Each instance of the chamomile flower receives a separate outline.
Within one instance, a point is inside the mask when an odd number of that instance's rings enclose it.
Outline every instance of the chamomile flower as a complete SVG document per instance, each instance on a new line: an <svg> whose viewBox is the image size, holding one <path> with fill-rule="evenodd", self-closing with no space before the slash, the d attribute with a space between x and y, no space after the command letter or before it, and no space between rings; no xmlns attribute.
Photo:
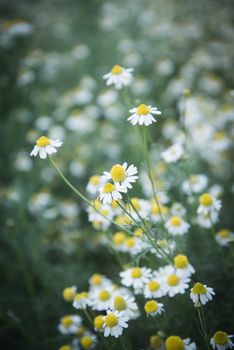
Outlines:
<svg viewBox="0 0 234 350"><path fill-rule="evenodd" d="M218 231L215 237L216 240L218 244L220 244L222 246L228 246L230 242L234 242L234 233L227 229L222 229Z"/></svg>
<svg viewBox="0 0 234 350"><path fill-rule="evenodd" d="M122 199L122 195L121 194L114 184L107 182L109 183L107 183L101 187L99 189L100 194L98 198L105 204L111 204L112 202L112 200L119 201L117 200Z"/></svg>
<svg viewBox="0 0 234 350"><path fill-rule="evenodd" d="M136 294L140 294L143 290L144 286L148 282L151 277L151 270L147 268L143 267L142 268L136 267L132 267L134 268L131 268L121 272L120 275L122 284L128 287L132 286L134 289Z"/></svg>
<svg viewBox="0 0 234 350"><path fill-rule="evenodd" d="M107 286L111 284L111 281L106 277L98 273L96 273L92 275L89 280L90 287L90 291L99 289L99 290L103 289Z"/></svg>
<svg viewBox="0 0 234 350"><path fill-rule="evenodd" d="M160 272L162 276L162 289L170 296L168 297L172 297L177 294L184 294L186 289L189 287L188 283L190 282L190 278L187 276L180 276L176 271L173 266L169 265L165 267L160 269Z"/></svg>
<svg viewBox="0 0 234 350"><path fill-rule="evenodd" d="M207 176L200 174L196 175L190 175L190 177L182 183L182 188L183 192L189 195L190 195L193 193L200 193L206 188L208 184L208 180Z"/></svg>
<svg viewBox="0 0 234 350"><path fill-rule="evenodd" d="M91 294L92 302L92 308L95 310L101 311L110 309L112 304L113 298L114 286L112 285L108 285L102 289L97 289L93 290Z"/></svg>
<svg viewBox="0 0 234 350"><path fill-rule="evenodd" d="M152 335L150 338L150 348L154 350L164 350L164 343L162 337L158 335Z"/></svg>
<svg viewBox="0 0 234 350"><path fill-rule="evenodd" d="M144 294L145 298L149 298L150 299L155 298L159 298L165 295L166 294L163 288L162 289L162 284L160 276L158 273L159 272L153 272L153 276L152 277L145 286L144 290Z"/></svg>
<svg viewBox="0 0 234 350"><path fill-rule="evenodd" d="M176 268L176 272L181 276L190 276L190 275L195 273L195 270L191 264L190 264L188 259L187 256L182 254L179 254L174 257L174 267Z"/></svg>
<svg viewBox="0 0 234 350"><path fill-rule="evenodd" d="M165 224L165 226L169 233L173 235L182 235L188 232L189 228L190 228L190 224L189 224L182 219L181 217L177 216L172 216Z"/></svg>
<svg viewBox="0 0 234 350"><path fill-rule="evenodd" d="M199 202L200 204L197 210L197 213L200 214L206 214L204 215L214 212L219 212L219 209L220 211L222 205L220 200L216 199L215 197L208 193L203 193L199 198Z"/></svg>
<svg viewBox="0 0 234 350"><path fill-rule="evenodd" d="M180 159L181 159L184 153L184 149L182 145L180 144L175 144L171 146L163 152L161 154L161 158L167 163L175 163Z"/></svg>
<svg viewBox="0 0 234 350"><path fill-rule="evenodd" d="M146 245L142 240L141 238L137 237L128 237L130 238L126 238L124 244L124 249L123 251L128 253L134 256L134 255L138 254L144 250L145 248L146 250Z"/></svg>
<svg viewBox="0 0 234 350"><path fill-rule="evenodd" d="M218 330L220 331L215 332L213 336L210 340L210 344L211 344L213 350L217 349L218 350L223 350L230 349L234 348L234 344L231 339L234 336L232 335L228 335L226 332L222 331Z"/></svg>
<svg viewBox="0 0 234 350"><path fill-rule="evenodd" d="M71 286L73 287L66 287L63 291L63 296L64 300L69 302L73 301L76 294L77 288L76 286Z"/></svg>
<svg viewBox="0 0 234 350"><path fill-rule="evenodd" d="M52 140L44 136L41 136L36 142L36 144L30 154L30 156L34 156L35 158L39 153L39 157L44 160L47 156L47 154L49 155L57 152L56 148L60 147L62 145L62 141L58 140Z"/></svg>
<svg viewBox="0 0 234 350"><path fill-rule="evenodd" d="M103 327L105 320L105 319L104 315L97 315L95 318L93 324L94 322L94 328L95 330L100 332L104 331Z"/></svg>
<svg viewBox="0 0 234 350"><path fill-rule="evenodd" d="M96 175L92 175L94 176L91 176L88 182L86 189L89 194L93 196L95 196L101 183L101 181L100 176Z"/></svg>
<svg viewBox="0 0 234 350"><path fill-rule="evenodd" d="M75 334L77 330L77 329L81 324L82 320L80 316L78 315L66 315L60 319L60 324L58 325L58 329L60 333L65 334Z"/></svg>
<svg viewBox="0 0 234 350"><path fill-rule="evenodd" d="M161 214L164 219L168 216L169 211L167 207L165 206L159 205L158 207L157 202L156 204L154 200L151 205L151 210L150 215L153 221L156 222L161 221Z"/></svg>
<svg viewBox="0 0 234 350"><path fill-rule="evenodd" d="M127 119L132 125L138 125L136 124L148 126L154 122L156 122L156 120L153 115L161 115L161 112L155 107L148 106L144 104L141 104L137 107L133 108L129 110L130 113L134 113Z"/></svg>
<svg viewBox="0 0 234 350"><path fill-rule="evenodd" d="M138 178L137 174L138 172L137 168L133 165L128 166L126 162L121 165L119 164L114 165L111 169L110 172L104 172L104 174L102 177L103 180L107 181L111 179L112 179L115 184L116 187L119 188L127 190L132 188L132 183L136 182Z"/></svg>
<svg viewBox="0 0 234 350"><path fill-rule="evenodd" d="M90 333L91 332L88 332L80 338L80 343L83 349L92 349L94 348L97 341L97 339L95 335Z"/></svg>
<svg viewBox="0 0 234 350"><path fill-rule="evenodd" d="M127 68L127 69L119 65L114 65L109 73L105 74L103 77L104 81L105 79L106 81L107 86L114 85L117 89L121 89L124 86L129 86L132 80L132 74L133 68Z"/></svg>
<svg viewBox="0 0 234 350"><path fill-rule="evenodd" d="M77 309L86 309L88 305L89 306L91 305L91 301L90 298L89 293L85 292L81 292L76 294L73 302L73 306Z"/></svg>
<svg viewBox="0 0 234 350"><path fill-rule="evenodd" d="M102 204L100 201L96 200L92 202L93 206L89 206L87 209L88 215L88 220L92 223L95 228L106 230L111 224L110 220L112 220L114 216L114 212L111 206L106 204Z"/></svg>
<svg viewBox="0 0 234 350"><path fill-rule="evenodd" d="M112 239L112 243L115 250L123 252L126 248L125 244L126 238L126 234L124 232L118 231L120 232L115 232L113 235Z"/></svg>
<svg viewBox="0 0 234 350"><path fill-rule="evenodd" d="M218 222L218 213L215 211L213 211L206 214L203 213L198 215L196 219L196 223L200 226L207 229L211 228L214 224Z"/></svg>
<svg viewBox="0 0 234 350"><path fill-rule="evenodd" d="M165 342L165 349L168 350L196 350L197 348L196 344L191 342L189 338L183 339L182 338L178 336L172 335L167 338Z"/></svg>
<svg viewBox="0 0 234 350"><path fill-rule="evenodd" d="M128 205L128 209L130 213L131 211L131 215L135 220L139 220L139 216L144 219L145 218L149 215L150 211L150 204L147 200L141 199L135 197L130 199L130 205Z"/></svg>
<svg viewBox="0 0 234 350"><path fill-rule="evenodd" d="M163 304L158 302L154 300L149 300L151 301L147 301L144 306L144 309L147 314L147 316L154 316L159 315L164 311L163 306Z"/></svg>
<svg viewBox="0 0 234 350"><path fill-rule="evenodd" d="M119 292L116 292L116 294L113 299L113 303L111 309L119 312L123 311L126 317L130 319L135 319L138 313L138 307L133 296L129 295L120 294Z"/></svg>
<svg viewBox="0 0 234 350"><path fill-rule="evenodd" d="M128 322L128 318L125 315L124 311L120 311L122 312L108 310L107 313L107 315L105 317L105 321L103 326L104 330L104 336L107 337L110 335L111 336L118 337L122 334L123 330L123 328L127 328L128 327L127 320Z"/></svg>
<svg viewBox="0 0 234 350"><path fill-rule="evenodd" d="M212 300L214 295L215 295L213 288L207 286L202 284L202 283L199 282L195 284L194 285L191 289L190 297L193 302L194 302L195 306L205 305L207 302Z"/></svg>

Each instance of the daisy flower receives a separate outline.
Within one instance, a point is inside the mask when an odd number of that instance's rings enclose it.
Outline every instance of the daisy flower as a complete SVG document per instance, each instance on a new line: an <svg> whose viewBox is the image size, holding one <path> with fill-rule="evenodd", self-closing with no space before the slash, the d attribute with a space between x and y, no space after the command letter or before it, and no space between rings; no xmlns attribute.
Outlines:
<svg viewBox="0 0 234 350"><path fill-rule="evenodd" d="M222 246L227 246L230 242L234 242L234 233L227 229L222 229L218 231L215 237L216 240L218 244L220 244Z"/></svg>
<svg viewBox="0 0 234 350"><path fill-rule="evenodd" d="M151 298L149 299L155 298L159 298L165 295L165 291L162 289L162 285L160 276L156 270L154 273L153 271L153 275L152 277L145 286L144 290L144 294L145 298Z"/></svg>
<svg viewBox="0 0 234 350"><path fill-rule="evenodd" d="M90 177L86 188L87 191L90 195L95 196L101 183L101 180L99 176L98 175L94 175Z"/></svg>
<svg viewBox="0 0 234 350"><path fill-rule="evenodd" d="M143 267L142 268L136 267L132 267L134 268L131 268L121 272L120 275L121 279L121 283L127 287L133 286L132 287L134 288L136 294L140 294L143 290L144 286L148 282L151 277L151 270L147 268Z"/></svg>
<svg viewBox="0 0 234 350"><path fill-rule="evenodd" d="M111 179L113 180L117 188L121 188L121 191L123 188L126 192L128 190L126 189L131 189L132 187L131 183L135 183L138 178L137 174L138 172L137 168L133 165L128 166L126 162L121 165L117 164L112 167L110 172L104 172L104 174L102 177L103 180L107 181Z"/></svg>
<svg viewBox="0 0 234 350"><path fill-rule="evenodd" d="M213 336L210 340L210 343L213 349L213 350L217 349L218 350L225 350L230 348L230 349L234 348L234 344L231 339L234 336L232 335L228 335L226 332L222 331L216 331Z"/></svg>
<svg viewBox="0 0 234 350"><path fill-rule="evenodd" d="M181 276L190 276L190 275L195 273L195 270L191 264L190 264L188 259L186 255L179 254L174 257L174 267L176 268L176 272Z"/></svg>
<svg viewBox="0 0 234 350"><path fill-rule="evenodd" d="M111 204L112 202L112 200L119 201L117 200L122 199L122 196L120 192L118 191L121 189L117 189L116 186L110 183L106 183L106 184L99 188L99 190L100 194L98 198L104 203L102 204Z"/></svg>
<svg viewBox="0 0 234 350"><path fill-rule="evenodd" d="M215 295L213 288L209 287L198 282L199 283L194 284L194 285L191 289L190 297L191 299L197 307L201 305L205 305L208 301L213 299L213 295Z"/></svg>
<svg viewBox="0 0 234 350"><path fill-rule="evenodd" d="M132 125L138 125L136 124L148 126L154 122L156 122L156 120L153 115L161 115L161 112L155 107L148 106L144 104L141 104L137 107L133 108L129 110L130 113L134 113L127 119Z"/></svg>
<svg viewBox="0 0 234 350"><path fill-rule="evenodd" d="M91 332L87 332L84 336L81 337L80 342L81 345L83 349L92 349L94 348L97 341L97 339L95 335L90 333Z"/></svg>
<svg viewBox="0 0 234 350"><path fill-rule="evenodd" d="M150 346L151 348L157 350L155 349L160 350L164 350L164 343L162 337L158 335L152 335L150 338L149 343L150 341Z"/></svg>
<svg viewBox="0 0 234 350"><path fill-rule="evenodd" d="M92 275L89 280L90 288L91 291L96 289L104 289L104 288L112 283L108 278L98 273L96 273Z"/></svg>
<svg viewBox="0 0 234 350"><path fill-rule="evenodd" d="M108 80L106 82L107 86L114 85L117 89L121 89L123 86L127 86L130 85L132 78L132 74L133 68L127 68L127 69L119 65L114 65L109 73L104 75L103 78L104 80Z"/></svg>
<svg viewBox="0 0 234 350"><path fill-rule="evenodd" d="M135 198L131 198L130 203L127 207L129 211L130 213L131 211L131 215L135 220L139 220L139 214L142 218L146 218L149 215L150 211L150 205L149 201L141 199L134 197Z"/></svg>
<svg viewBox="0 0 234 350"><path fill-rule="evenodd" d="M76 294L73 302L73 306L77 309L86 309L88 305L89 306L91 305L91 301L88 293L86 292L81 292Z"/></svg>
<svg viewBox="0 0 234 350"><path fill-rule="evenodd" d="M165 226L169 233L173 235L182 235L188 232L189 228L190 228L190 224L189 224L182 219L181 217L177 216L172 216L165 224Z"/></svg>
<svg viewBox="0 0 234 350"><path fill-rule="evenodd" d="M123 328L127 328L128 326L128 324L126 323L128 320L129 319L125 316L124 311L120 312L116 311L112 311L108 310L107 313L107 315L105 317L105 321L103 326L104 330L104 336L107 337L110 335L116 337L116 338L120 336L122 334L123 330Z"/></svg>
<svg viewBox="0 0 234 350"><path fill-rule="evenodd" d="M196 350L197 348L197 347L195 343L191 343L189 338L183 339L181 337L172 335L167 338L165 342L165 349L168 350Z"/></svg>
<svg viewBox="0 0 234 350"><path fill-rule="evenodd" d="M112 239L112 243L115 250L123 252L124 250L125 252L125 248L126 234L124 232L118 231L120 232L115 232L113 235Z"/></svg>
<svg viewBox="0 0 234 350"><path fill-rule="evenodd" d="M110 309L112 304L113 298L114 287L113 285L109 285L104 288L106 289L98 289L93 291L91 295L92 303L92 308L99 311L106 310Z"/></svg>
<svg viewBox="0 0 234 350"><path fill-rule="evenodd" d="M180 159L181 159L184 153L184 149L182 145L180 144L175 144L171 146L163 152L161 154L162 159L167 163L175 163Z"/></svg>
<svg viewBox="0 0 234 350"><path fill-rule="evenodd" d="M78 315L66 315L60 319L60 324L58 325L58 329L60 333L65 334L75 334L77 330L77 329L81 324L82 320L80 316Z"/></svg>
<svg viewBox="0 0 234 350"><path fill-rule="evenodd" d="M104 315L99 315L95 317L94 322L94 328L96 331L100 331L99 332L104 330L103 327L105 320L105 319Z"/></svg>
<svg viewBox="0 0 234 350"><path fill-rule="evenodd" d="M165 220L166 216L167 217L169 212L168 207L160 205L160 206L157 205L154 200L154 203L151 204L151 211L150 215L153 221L156 222L161 221L161 219L160 212Z"/></svg>
<svg viewBox="0 0 234 350"><path fill-rule="evenodd" d="M215 197L208 193L203 193L199 198L199 202L200 204L197 210L197 213L200 214L208 214L212 212L218 212L221 208L222 205L220 200L216 199Z"/></svg>
<svg viewBox="0 0 234 350"><path fill-rule="evenodd" d="M193 193L200 193L206 188L208 184L208 180L207 176L203 175L191 175L189 178L182 183L182 189L185 194L190 195Z"/></svg>
<svg viewBox="0 0 234 350"><path fill-rule="evenodd" d="M215 211L213 211L206 214L203 213L198 215L196 221L198 225L204 228L208 228L207 229L211 228L214 224L218 222L218 213Z"/></svg>
<svg viewBox="0 0 234 350"><path fill-rule="evenodd" d="M149 246L143 242L141 238L137 237L128 237L130 238L126 238L124 243L124 247L123 251L132 255L134 255L133 256L142 252Z"/></svg>
<svg viewBox="0 0 234 350"><path fill-rule="evenodd" d="M76 294L77 288L76 286L71 286L73 287L68 287L63 290L63 296L64 300L69 302L73 301Z"/></svg>
<svg viewBox="0 0 234 350"><path fill-rule="evenodd" d="M47 157L47 153L49 155L57 152L56 148L61 147L62 143L62 141L58 140L52 140L44 136L41 136L37 141L36 139L36 144L30 154L30 156L32 156L36 157L38 154L39 152L39 156L41 159L45 159Z"/></svg>
<svg viewBox="0 0 234 350"><path fill-rule="evenodd" d="M175 296L177 294L184 294L186 289L189 287L188 283L190 282L190 278L187 276L180 276L175 270L173 266L169 265L165 267L160 269L160 272L162 276L162 289L171 297Z"/></svg>
<svg viewBox="0 0 234 350"><path fill-rule="evenodd" d="M159 315L164 311L162 303L158 303L158 302L154 300L149 300L151 301L147 301L144 306L144 309L147 314L147 316L154 316Z"/></svg>
<svg viewBox="0 0 234 350"><path fill-rule="evenodd" d="M133 296L127 295L120 295L118 291L114 297L113 302L111 309L119 312L123 311L125 316L129 319L135 319L137 314L138 308L138 307Z"/></svg>

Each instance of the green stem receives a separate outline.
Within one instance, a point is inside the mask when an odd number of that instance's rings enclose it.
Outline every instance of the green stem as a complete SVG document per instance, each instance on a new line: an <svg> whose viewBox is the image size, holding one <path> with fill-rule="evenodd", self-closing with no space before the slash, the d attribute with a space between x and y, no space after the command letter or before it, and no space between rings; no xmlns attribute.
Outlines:
<svg viewBox="0 0 234 350"><path fill-rule="evenodd" d="M150 161L149 157L148 146L148 134L147 127L143 127L143 136L144 150L145 160L146 158L147 170L148 174L151 184L155 201L158 208L161 221L164 223L164 219L161 210L160 205L158 200L154 183L151 171Z"/></svg>
<svg viewBox="0 0 234 350"><path fill-rule="evenodd" d="M203 311L201 307L198 307L197 309L200 325L201 325L202 335L207 349L210 350L210 346L209 346L207 330L206 325L205 319Z"/></svg>

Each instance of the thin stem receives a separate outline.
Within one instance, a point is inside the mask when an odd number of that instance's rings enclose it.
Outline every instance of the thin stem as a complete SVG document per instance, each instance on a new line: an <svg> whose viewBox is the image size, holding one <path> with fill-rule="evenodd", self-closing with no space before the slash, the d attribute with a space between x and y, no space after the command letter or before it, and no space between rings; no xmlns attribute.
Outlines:
<svg viewBox="0 0 234 350"><path fill-rule="evenodd" d="M202 332L202 335L205 343L208 350L210 350L210 346L209 346L207 330L205 320L204 314L202 309L200 308L202 307L198 307L197 310L200 323Z"/></svg>
<svg viewBox="0 0 234 350"><path fill-rule="evenodd" d="M49 159L51 163L54 167L59 175L62 179L72 190L76 195L82 199L97 212L104 218L120 229L130 234L132 234L132 232L120 225L119 225L114 221L107 217L98 210L92 202L91 202L81 193L76 189L64 175L49 155Z"/></svg>
<svg viewBox="0 0 234 350"><path fill-rule="evenodd" d="M151 184L153 191L154 198L159 211L160 218L163 223L164 223L164 221L160 206L157 196L155 187L151 171L149 155L148 148L148 136L147 127L144 127L143 129L143 133L144 151L147 166L147 170L148 174Z"/></svg>

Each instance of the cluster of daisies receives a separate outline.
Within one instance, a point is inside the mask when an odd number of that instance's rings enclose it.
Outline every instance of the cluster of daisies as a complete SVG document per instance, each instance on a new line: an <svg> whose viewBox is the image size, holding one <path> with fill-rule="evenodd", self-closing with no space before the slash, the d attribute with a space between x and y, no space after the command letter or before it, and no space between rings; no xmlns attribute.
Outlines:
<svg viewBox="0 0 234 350"><path fill-rule="evenodd" d="M164 311L164 304L157 300L167 296L172 297L177 294L184 294L191 280L191 275L195 273L193 266L189 262L187 256L180 254L174 257L173 264L160 268L154 271L146 267L133 267L120 272L121 286L114 284L110 279L103 275L97 273L91 276L89 280L89 291L78 291L76 286L66 287L63 292L63 297L65 301L72 303L73 307L85 316L91 324L92 330L88 329L84 324L80 315L71 314L63 316L60 320L58 327L59 332L65 335L71 335L73 339L71 343L63 345L59 350L94 349L96 345L108 337L112 337L119 338L128 326L129 322L134 320L141 316L142 312L149 317L159 317ZM172 335L166 338L161 335L152 335L149 342L152 349L156 349L173 350L177 349L186 350L197 350L197 345L188 338L184 339L177 335ZM190 297L196 307L206 304L215 294L213 289L197 281L190 290ZM217 331L210 340L213 349L223 350L234 347L231 338L224 331ZM142 311L138 299L141 294L145 300Z"/></svg>

